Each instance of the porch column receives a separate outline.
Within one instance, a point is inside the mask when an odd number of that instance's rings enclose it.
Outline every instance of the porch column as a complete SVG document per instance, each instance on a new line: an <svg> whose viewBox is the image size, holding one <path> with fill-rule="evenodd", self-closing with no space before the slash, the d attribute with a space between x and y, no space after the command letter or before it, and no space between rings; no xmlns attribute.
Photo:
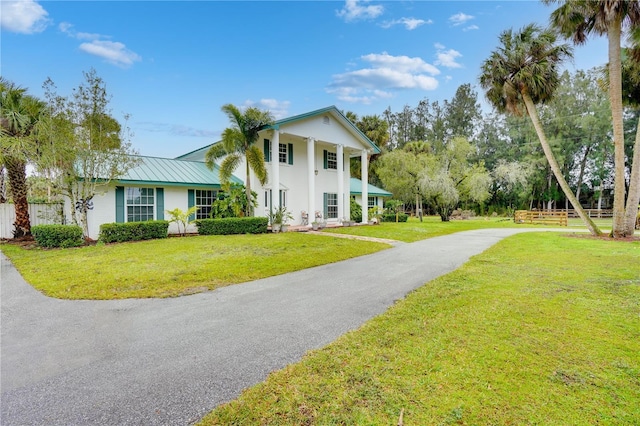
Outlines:
<svg viewBox="0 0 640 426"><path fill-rule="evenodd" d="M315 139L310 136L307 140L307 158L308 180L308 223L310 227L312 222L316 220L315 215Z"/></svg>
<svg viewBox="0 0 640 426"><path fill-rule="evenodd" d="M271 175L271 204L274 209L280 207L279 186L280 188L279 167L279 130L274 128L271 144L271 160L272 164Z"/></svg>
<svg viewBox="0 0 640 426"><path fill-rule="evenodd" d="M362 186L361 190L362 198L362 223L368 223L368 151L364 148L361 153L361 176Z"/></svg>
<svg viewBox="0 0 640 426"><path fill-rule="evenodd" d="M344 192L344 154L343 145L338 144L337 147L337 169L338 191L337 197L338 199L338 220L344 219L348 220L350 219L344 217L345 212L344 205L345 201Z"/></svg>

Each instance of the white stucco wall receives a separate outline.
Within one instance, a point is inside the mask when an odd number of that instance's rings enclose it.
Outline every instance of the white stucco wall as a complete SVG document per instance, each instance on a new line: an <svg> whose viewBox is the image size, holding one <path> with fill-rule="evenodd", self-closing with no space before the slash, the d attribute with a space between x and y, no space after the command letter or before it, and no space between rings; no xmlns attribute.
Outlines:
<svg viewBox="0 0 640 426"><path fill-rule="evenodd" d="M112 223L116 222L116 206L115 185L110 185L106 192L94 196L93 201L94 210L90 210L87 215L88 219L89 237L93 239L98 239L99 235L100 225L104 223ZM165 211L179 208L185 211L188 209L188 189L192 189L185 187L164 187L164 219L169 220L172 218ZM71 214L71 207L68 199L65 204L65 214L67 219L67 223L72 223ZM158 219L157 204L157 192L154 190L154 200L155 204L154 213L154 219ZM169 233L178 233L177 223L170 223L169 228ZM124 187L157 188L162 186L136 185L128 185ZM195 225L190 224L187 230L189 232L197 232ZM125 205L124 217L126 222L127 217Z"/></svg>

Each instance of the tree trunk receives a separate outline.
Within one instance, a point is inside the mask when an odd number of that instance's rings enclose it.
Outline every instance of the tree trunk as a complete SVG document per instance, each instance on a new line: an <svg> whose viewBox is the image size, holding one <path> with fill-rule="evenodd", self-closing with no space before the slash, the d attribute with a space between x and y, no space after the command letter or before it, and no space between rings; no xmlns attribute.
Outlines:
<svg viewBox="0 0 640 426"><path fill-rule="evenodd" d="M550 167L555 176L558 183L576 211L587 227L592 235L596 236L600 236L602 232L586 213L576 198L561 172L561 170L549 145L539 120L537 111L531 98L527 93L523 91L522 95L528 112L533 124Z"/></svg>
<svg viewBox="0 0 640 426"><path fill-rule="evenodd" d="M253 215L251 200L250 172L249 160L245 155L246 168L245 191L247 202L246 210L245 213L246 217L252 217ZM279 188L273 188L271 193L276 195L274 196L279 196L279 191L278 193ZM278 159L276 157L276 162ZM273 199L272 204L273 206Z"/></svg>
<svg viewBox="0 0 640 426"><path fill-rule="evenodd" d="M626 201L625 218L625 235L630 236L634 234L640 200L640 117L639 115L633 152L632 169L630 179L629 193Z"/></svg>
<svg viewBox="0 0 640 426"><path fill-rule="evenodd" d="M14 223L14 237L18 238L31 235L29 211L28 207L26 177L26 161L14 157L5 156L5 162L15 210L16 219Z"/></svg>
<svg viewBox="0 0 640 426"><path fill-rule="evenodd" d="M591 150L591 146L587 146L583 157L580 166L580 170L577 185L576 195L576 199L580 200L581 187L583 182L585 169L586 169L586 164L588 157L589 154Z"/></svg>
<svg viewBox="0 0 640 426"><path fill-rule="evenodd" d="M625 236L625 163L622 95L621 58L621 50L620 46L621 38L621 22L619 18L609 26L608 37L609 65L609 93L612 115L614 147L614 192L612 236L616 238Z"/></svg>

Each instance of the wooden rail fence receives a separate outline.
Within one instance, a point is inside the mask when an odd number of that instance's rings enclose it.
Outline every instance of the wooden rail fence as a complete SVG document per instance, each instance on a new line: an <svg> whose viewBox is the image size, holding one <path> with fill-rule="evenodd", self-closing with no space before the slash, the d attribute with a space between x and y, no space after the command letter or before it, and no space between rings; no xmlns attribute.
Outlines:
<svg viewBox="0 0 640 426"><path fill-rule="evenodd" d="M521 223L536 224L551 225L568 226L568 211L550 211L546 210L536 211L516 210L514 217L514 223Z"/></svg>

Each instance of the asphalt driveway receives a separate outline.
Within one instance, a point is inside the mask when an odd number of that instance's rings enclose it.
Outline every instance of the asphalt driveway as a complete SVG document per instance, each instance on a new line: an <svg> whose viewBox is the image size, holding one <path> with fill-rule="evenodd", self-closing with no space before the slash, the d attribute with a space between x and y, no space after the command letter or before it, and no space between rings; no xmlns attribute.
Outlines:
<svg viewBox="0 0 640 426"><path fill-rule="evenodd" d="M381 252L341 262L189 296L169 299L135 299L112 301L66 301L45 297L26 283L3 254L0 258L1 336L0 345L1 425L185 425L196 421L217 405L237 397L243 389L264 380L268 373L297 361L309 350L319 348L381 313L412 290L432 279L449 272L502 239L525 229L488 229L465 232L397 246Z"/></svg>

